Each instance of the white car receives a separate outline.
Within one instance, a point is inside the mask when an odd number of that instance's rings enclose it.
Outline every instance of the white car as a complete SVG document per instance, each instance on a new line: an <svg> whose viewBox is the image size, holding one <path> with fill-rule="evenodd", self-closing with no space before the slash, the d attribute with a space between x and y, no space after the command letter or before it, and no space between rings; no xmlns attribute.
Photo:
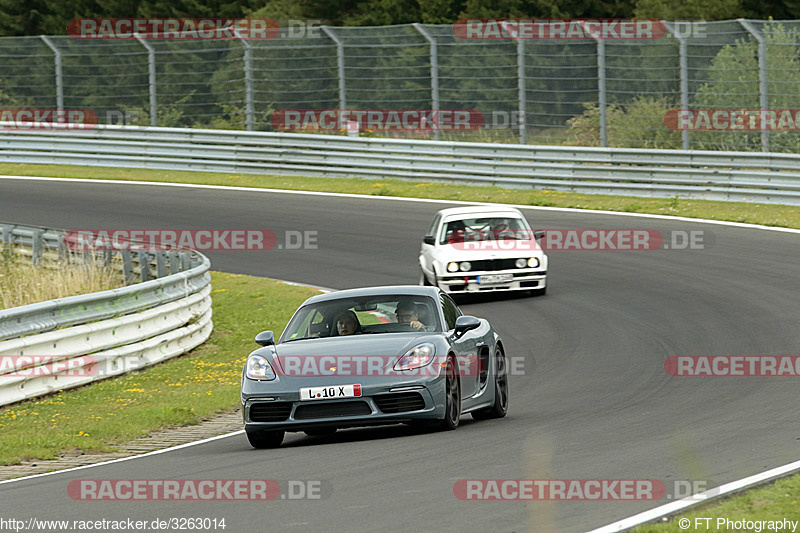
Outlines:
<svg viewBox="0 0 800 533"><path fill-rule="evenodd" d="M443 209L436 214L423 242L419 257L420 271L420 284L437 286L448 293L466 293L527 290L534 294L545 294L548 259L535 238L543 236L544 232L533 232L521 212L513 207L498 206L474 206Z"/></svg>

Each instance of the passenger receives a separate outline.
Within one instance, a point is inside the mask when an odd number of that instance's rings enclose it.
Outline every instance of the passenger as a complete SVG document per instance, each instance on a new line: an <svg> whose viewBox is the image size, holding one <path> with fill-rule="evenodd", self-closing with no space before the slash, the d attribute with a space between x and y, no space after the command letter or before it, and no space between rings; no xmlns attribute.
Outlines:
<svg viewBox="0 0 800 533"><path fill-rule="evenodd" d="M336 331L339 336L346 336L355 334L360 332L360 325L354 311L348 310L339 314L336 319Z"/></svg>

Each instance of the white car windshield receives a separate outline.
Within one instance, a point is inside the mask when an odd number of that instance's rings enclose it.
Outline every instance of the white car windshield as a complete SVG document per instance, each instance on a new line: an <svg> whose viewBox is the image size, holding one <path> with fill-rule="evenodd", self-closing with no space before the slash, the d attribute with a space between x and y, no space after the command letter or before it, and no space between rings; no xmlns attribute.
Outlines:
<svg viewBox="0 0 800 533"><path fill-rule="evenodd" d="M442 225L439 237L439 244L451 244L456 243L506 239L529 240L533 238L532 232L525 219L508 215L504 216L484 216L449 220Z"/></svg>
<svg viewBox="0 0 800 533"><path fill-rule="evenodd" d="M312 338L404 332L437 332L442 331L436 305L432 298L425 296L397 295L382 295L368 297L328 300L304 306L295 313L281 337L281 342Z"/></svg>

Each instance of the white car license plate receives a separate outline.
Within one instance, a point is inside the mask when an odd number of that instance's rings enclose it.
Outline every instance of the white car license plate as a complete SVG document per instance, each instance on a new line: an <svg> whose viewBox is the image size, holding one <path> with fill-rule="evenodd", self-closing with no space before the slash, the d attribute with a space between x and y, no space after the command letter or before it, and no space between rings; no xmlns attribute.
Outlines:
<svg viewBox="0 0 800 533"><path fill-rule="evenodd" d="M495 275L485 275L477 276L477 284L494 284L507 283L513 281L513 274L497 274Z"/></svg>
<svg viewBox="0 0 800 533"><path fill-rule="evenodd" d="M361 397L361 384L353 384L351 385L339 385L319 387L300 388L300 397L301 401L308 400L336 399L345 398Z"/></svg>

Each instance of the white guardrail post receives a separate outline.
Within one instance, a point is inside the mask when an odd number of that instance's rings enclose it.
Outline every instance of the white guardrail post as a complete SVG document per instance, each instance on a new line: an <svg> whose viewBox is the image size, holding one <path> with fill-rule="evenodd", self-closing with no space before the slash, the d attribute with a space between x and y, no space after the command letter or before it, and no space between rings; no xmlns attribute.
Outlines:
<svg viewBox="0 0 800 533"><path fill-rule="evenodd" d="M41 264L48 260L96 261L119 268L121 274L131 281L135 274L144 281L116 289L47 301L0 311L0 406L122 374L183 354L205 341L212 331L209 260L198 252L188 250L121 252L71 252L65 244L65 232L60 230L0 223L3 250L10 249L15 255Z"/></svg>
<svg viewBox="0 0 800 533"><path fill-rule="evenodd" d="M289 133L118 126L100 126L77 130L74 125L57 125L47 130L11 130L0 121L0 161L20 163L49 163L138 168L325 177L392 178L590 193L761 202L800 205L800 154L779 153L547 146L354 137ZM69 132L52 131L63 127Z"/></svg>

